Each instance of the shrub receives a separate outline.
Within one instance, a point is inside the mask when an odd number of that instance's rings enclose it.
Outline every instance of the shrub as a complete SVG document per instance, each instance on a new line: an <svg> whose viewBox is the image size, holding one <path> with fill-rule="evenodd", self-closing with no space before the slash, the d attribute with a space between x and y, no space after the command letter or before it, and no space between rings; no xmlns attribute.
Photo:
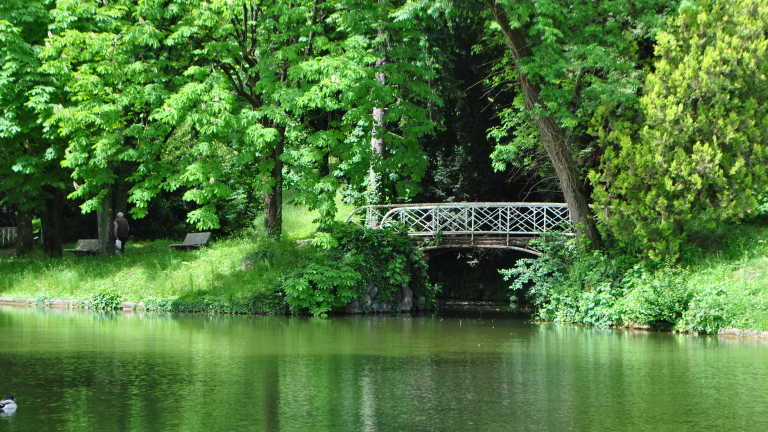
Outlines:
<svg viewBox="0 0 768 432"><path fill-rule="evenodd" d="M122 308L122 300L118 292L108 288L106 288L92 295L89 300L88 306L90 309L111 310Z"/></svg>
<svg viewBox="0 0 768 432"><path fill-rule="evenodd" d="M703 286L692 295L689 306L676 326L676 330L713 334L717 333L720 329L726 327L731 321L725 287L721 285L716 286Z"/></svg>
<svg viewBox="0 0 768 432"><path fill-rule="evenodd" d="M286 309L293 313L310 313L319 317L358 300L364 311L368 306L365 297L371 285L376 287L375 301L390 302L396 311L398 305L394 303L404 286L409 286L413 291L414 299L423 296L432 304L435 298L435 288L427 282L427 265L423 258L423 253L416 248L406 234L391 230L375 230L337 224L319 233L316 241L302 245L302 261L298 262L294 271L282 277L273 289L258 296L254 301L270 313L283 313ZM257 250L246 259L253 261L273 261L267 250Z"/></svg>
<svg viewBox="0 0 768 432"><path fill-rule="evenodd" d="M626 293L618 306L621 318L624 323L641 323L657 329L669 329L675 326L686 312L691 298L691 293L685 282L686 271L678 268L663 267L650 272L638 265L626 274L623 282Z"/></svg>
<svg viewBox="0 0 768 432"><path fill-rule="evenodd" d="M536 306L537 318L544 321L580 323L600 326L638 324L648 325L658 329L672 328L688 316L685 329L704 329L709 332L723 324L713 314L708 315L703 311L690 314L689 309L693 295L686 282L687 270L648 260L642 262L634 255L615 247L606 251L591 251L580 246L576 239L568 239L552 234L544 234L540 239L533 241L533 245L543 253L538 258L518 260L515 268L501 271L505 278L514 280L511 287L516 298L522 293Z"/></svg>
<svg viewBox="0 0 768 432"><path fill-rule="evenodd" d="M309 263L297 272L290 276L285 278L282 287L286 295L285 299L289 305L290 311L296 313L306 310L316 316L324 316L335 307L342 307L354 301L356 297L355 287L361 279L361 274L342 260L331 261L327 264Z"/></svg>
<svg viewBox="0 0 768 432"><path fill-rule="evenodd" d="M624 255L612 257L596 251L589 251L582 248L576 240L554 233L545 233L538 239L532 241L532 246L542 253L537 259L520 259L514 268L501 271L506 280L512 279L513 295L518 298L525 296L536 308L537 318L545 321L564 322L576 322L597 325L613 325L621 320L614 306L616 302L623 294L620 283L624 272L638 261L634 258Z"/></svg>
<svg viewBox="0 0 768 432"><path fill-rule="evenodd" d="M423 295L431 305L435 299L435 288L428 283L427 266L423 253L413 243L406 233L390 229L367 229L344 225L335 228L333 234L338 240L338 252L343 256L354 257L354 268L362 275L357 287L358 298L362 299L372 283L378 290L376 297L378 301L391 301L395 299L403 286L410 286L416 298Z"/></svg>

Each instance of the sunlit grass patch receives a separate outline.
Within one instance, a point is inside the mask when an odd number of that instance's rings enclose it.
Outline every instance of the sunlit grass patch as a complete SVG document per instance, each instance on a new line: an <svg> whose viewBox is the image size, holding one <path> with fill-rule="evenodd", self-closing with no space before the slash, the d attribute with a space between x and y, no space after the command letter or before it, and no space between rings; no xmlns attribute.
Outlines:
<svg viewBox="0 0 768 432"><path fill-rule="evenodd" d="M20 297L33 298L43 295L50 298L69 299L83 299L92 293L105 288L113 289L120 293L125 301L139 301L146 296L177 296L186 292L212 287L218 287L235 293L243 290L240 283L231 283L225 286L221 281L240 271L237 264L253 246L247 239L213 241L210 247L198 251L180 252L169 248L170 241L161 241L129 244L126 255L104 258L67 255L61 258L30 257L0 260L0 275L4 275L0 284L0 295L7 297Z"/></svg>
<svg viewBox="0 0 768 432"><path fill-rule="evenodd" d="M293 239L305 239L313 236L318 224L313 221L320 216L317 210L310 211L308 207L309 206L290 204L296 194L290 190L284 190L283 221L283 232ZM341 195L337 195L336 200L338 211L336 215L336 220L343 221L351 212L356 206L344 203L341 198Z"/></svg>
<svg viewBox="0 0 768 432"><path fill-rule="evenodd" d="M35 304L44 304L47 299L86 301L104 291L117 292L121 301L142 302L149 307L174 310L229 312L250 312L253 305L249 304L257 296L271 292L282 277L295 271L304 260L309 259L317 253L312 247L299 248L294 240L275 241L261 238L258 245L252 238L233 238L210 242L209 247L187 252L176 251L168 247L172 241L130 242L125 255L106 258L67 255L61 258L49 258L39 255L16 258L0 259L0 296L32 299Z"/></svg>

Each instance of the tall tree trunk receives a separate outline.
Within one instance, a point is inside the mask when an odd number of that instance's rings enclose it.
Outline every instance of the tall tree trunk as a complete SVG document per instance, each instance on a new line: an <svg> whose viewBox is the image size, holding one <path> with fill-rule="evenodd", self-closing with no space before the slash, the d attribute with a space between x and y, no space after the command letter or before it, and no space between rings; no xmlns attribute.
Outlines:
<svg viewBox="0 0 768 432"><path fill-rule="evenodd" d="M278 140L272 154L275 164L271 174L275 182L271 193L264 193L264 219L265 227L268 236L278 238L282 235L282 223L283 167L283 163L280 157L283 153L284 149L283 136L283 130L281 130L279 142Z"/></svg>
<svg viewBox="0 0 768 432"><path fill-rule="evenodd" d="M599 249L601 245L601 238L596 226L579 178L577 167L571 150L565 141L563 131L553 117L546 115L539 115L536 119L537 128L546 151L554 166L562 190L569 208L572 220L576 225L578 235L584 234L590 240L592 247ZM529 81L526 74L520 69L520 60L532 56L532 51L526 41L524 32L519 28L511 29L506 11L494 0L485 0L504 35L509 48L515 61L521 87L524 93L526 110L533 111L539 108L546 109L539 98L540 88Z"/></svg>
<svg viewBox="0 0 768 432"><path fill-rule="evenodd" d="M326 177L327 176L331 174L330 157L330 152L326 152L323 156L323 159L318 168L318 174L320 178Z"/></svg>
<svg viewBox="0 0 768 432"><path fill-rule="evenodd" d="M330 159L331 149L329 145L327 149L323 156L323 159L318 168L318 174L320 178L322 178L331 174ZM326 111L325 116L324 127L326 131L331 129L331 113Z"/></svg>
<svg viewBox="0 0 768 432"><path fill-rule="evenodd" d="M369 204L380 204L383 198L379 179L375 171L375 165L384 160L386 148L384 117L386 108L381 102L376 101L377 105L372 109L373 123L371 146L372 148L372 156L369 174L370 178ZM386 75L383 71L376 71L375 78L385 87L387 83ZM388 60L386 55L376 61L376 68L382 68L387 64ZM378 37L381 41L385 36L384 30L379 26L378 33Z"/></svg>
<svg viewBox="0 0 768 432"><path fill-rule="evenodd" d="M65 197L65 191L59 188L51 186L46 186L45 190L51 197L46 200L46 204L41 216L43 243L43 250L45 254L51 257L61 257L63 253L62 246L62 216L63 204Z"/></svg>
<svg viewBox="0 0 768 432"><path fill-rule="evenodd" d="M114 210L115 214L121 212L127 215L128 201L130 188L130 184L126 179L131 175L132 167L129 162L122 162L118 169L119 177L115 184L116 188Z"/></svg>
<svg viewBox="0 0 768 432"><path fill-rule="evenodd" d="M31 210L23 210L19 209L17 213L17 228L16 251L16 255L20 256L32 251L33 245L33 229L32 222L33 214Z"/></svg>
<svg viewBox="0 0 768 432"><path fill-rule="evenodd" d="M113 226L114 218L114 212L112 202L112 188L109 184L108 190L100 202L100 208L97 212L98 233L99 243L99 257L107 257L115 254L115 238Z"/></svg>

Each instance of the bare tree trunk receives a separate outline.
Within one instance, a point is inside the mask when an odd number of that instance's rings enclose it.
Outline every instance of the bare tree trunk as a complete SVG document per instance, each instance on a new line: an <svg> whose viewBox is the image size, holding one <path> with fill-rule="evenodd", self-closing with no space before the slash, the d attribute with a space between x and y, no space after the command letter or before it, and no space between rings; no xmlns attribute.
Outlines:
<svg viewBox="0 0 768 432"><path fill-rule="evenodd" d="M107 257L115 254L115 238L113 226L114 218L114 213L112 205L112 188L110 184L107 192L100 202L101 205L99 210L97 210L98 235L99 241L99 257Z"/></svg>
<svg viewBox="0 0 768 432"><path fill-rule="evenodd" d="M586 196L581 184L573 155L565 140L562 130L554 118L548 115L541 115L536 118L537 128L546 151L554 166L562 190L569 208L572 220L576 224L577 234L586 236L590 241L593 248L599 249L602 242L587 202ZM521 71L519 64L521 59L532 56L532 52L526 41L524 32L519 28L511 29L505 9L494 0L485 0L504 35L517 67L520 83L524 93L526 110L531 111L544 107L539 98L540 89L529 81L526 74Z"/></svg>
<svg viewBox="0 0 768 432"><path fill-rule="evenodd" d="M271 175L275 182L271 193L264 193L264 219L265 227L268 236L279 238L282 232L282 221L283 167L283 163L280 157L283 154L284 148L282 129L280 138L273 151L272 158L274 159L275 165L272 171Z"/></svg>
<svg viewBox="0 0 768 432"><path fill-rule="evenodd" d="M62 189L56 187L49 186L45 187L47 193L52 197L46 200L46 206L41 215L43 246L43 250L45 254L51 257L61 257L63 253L62 246L62 234L61 230L62 224L62 212L65 193Z"/></svg>
<svg viewBox="0 0 768 432"><path fill-rule="evenodd" d="M16 255L20 256L32 251L33 245L33 232L32 219L33 214L31 210L23 210L19 209L17 213L17 228L16 251Z"/></svg>

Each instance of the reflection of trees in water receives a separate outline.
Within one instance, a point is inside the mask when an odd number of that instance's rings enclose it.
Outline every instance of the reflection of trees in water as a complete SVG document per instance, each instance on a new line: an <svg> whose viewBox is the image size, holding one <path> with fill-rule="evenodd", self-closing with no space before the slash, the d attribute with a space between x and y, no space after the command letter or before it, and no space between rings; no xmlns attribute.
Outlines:
<svg viewBox="0 0 768 432"><path fill-rule="evenodd" d="M763 345L722 341L714 338L551 325L534 326L493 316L409 318L405 316L333 317L326 319L143 314L111 315L67 311L49 312L27 309L0 309L0 342L4 355L0 357L0 370L11 371L6 382L23 404L24 415L12 419L17 430L66 429L91 430L431 430L588 429L597 423L606 429L641 429L678 419L702 419L706 425L728 412L737 425L748 426L744 418L765 418L767 376ZM684 407L703 407L688 414Z"/></svg>

